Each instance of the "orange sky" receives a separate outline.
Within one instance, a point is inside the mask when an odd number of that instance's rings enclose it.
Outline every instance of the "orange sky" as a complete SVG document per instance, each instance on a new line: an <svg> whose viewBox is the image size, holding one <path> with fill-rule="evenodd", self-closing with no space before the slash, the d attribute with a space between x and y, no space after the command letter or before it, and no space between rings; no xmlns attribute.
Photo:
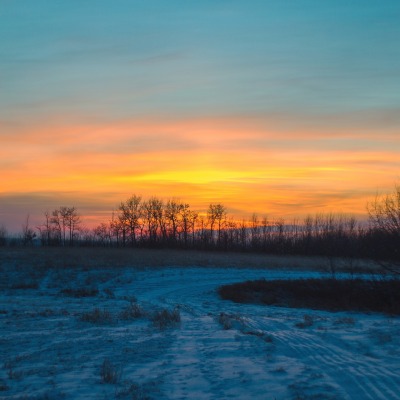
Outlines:
<svg viewBox="0 0 400 400"><path fill-rule="evenodd" d="M389 132L376 140L374 134L364 133L364 140L376 141L376 146L360 147L357 134L348 134L340 130L328 132L296 131L274 127L274 122L267 123L264 119L239 118L227 119L220 118L200 119L174 120L169 119L125 121L94 124L68 123L59 119L36 125L8 127L9 135L4 135L0 154L3 178L0 194L4 205L9 200L8 210L14 208L21 217L29 213L35 221L38 211L55 208L63 204L76 206L87 217L87 221L101 221L107 218L118 203L134 193L146 196L156 195L162 198L176 197L188 202L194 209L204 210L210 202L222 202L236 218L247 217L254 212L272 217L300 218L309 213L333 211L365 215L365 206L377 191L390 190L395 182L400 165L397 136Z"/></svg>

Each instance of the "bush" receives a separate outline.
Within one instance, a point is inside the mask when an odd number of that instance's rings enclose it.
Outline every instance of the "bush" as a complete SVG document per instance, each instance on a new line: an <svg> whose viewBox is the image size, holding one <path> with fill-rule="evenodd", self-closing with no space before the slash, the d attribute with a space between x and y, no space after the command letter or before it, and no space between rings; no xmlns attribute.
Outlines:
<svg viewBox="0 0 400 400"><path fill-rule="evenodd" d="M232 328L233 324L232 323L232 317L222 312L219 315L218 320L219 324L223 327L224 330L228 330Z"/></svg>
<svg viewBox="0 0 400 400"><path fill-rule="evenodd" d="M314 324L314 320L312 316L308 315L304 315L303 317L303 321L296 323L295 326L299 328L305 328L310 327Z"/></svg>
<svg viewBox="0 0 400 400"><path fill-rule="evenodd" d="M109 359L106 358L102 363L100 373L102 383L115 384L118 382L120 376L120 372L118 368L111 363Z"/></svg>
<svg viewBox="0 0 400 400"><path fill-rule="evenodd" d="M122 311L119 315L120 319L124 320L128 320L140 318L146 315L145 311L137 304L133 303L132 303Z"/></svg>
<svg viewBox="0 0 400 400"><path fill-rule="evenodd" d="M100 310L99 308L95 308L94 310L81 314L80 319L81 321L88 322L96 324L101 324L108 323L112 322L112 316L110 312L106 310Z"/></svg>
<svg viewBox="0 0 400 400"><path fill-rule="evenodd" d="M160 311L155 312L153 316L152 317L152 324L160 329L164 329L179 324L181 320L179 308L174 308L173 310L163 309Z"/></svg>
<svg viewBox="0 0 400 400"><path fill-rule="evenodd" d="M39 288L39 286L38 282L31 281L28 281L24 282L14 283L11 287L11 289L26 290L35 289L35 290Z"/></svg>
<svg viewBox="0 0 400 400"><path fill-rule="evenodd" d="M241 303L250 303L297 308L305 308L336 311L345 311L380 312L395 315L400 315L400 280L393 279L389 280L367 280L359 279L351 280L345 279L341 280L331 279L303 279L299 280L276 280L270 281L264 280L250 281L222 286L218 290L219 295L224 299L230 300Z"/></svg>
<svg viewBox="0 0 400 400"><path fill-rule="evenodd" d="M97 288L87 288L83 287L81 288L68 288L61 290L61 293L67 296L72 297L80 298L81 297L93 297L97 296L99 292Z"/></svg>

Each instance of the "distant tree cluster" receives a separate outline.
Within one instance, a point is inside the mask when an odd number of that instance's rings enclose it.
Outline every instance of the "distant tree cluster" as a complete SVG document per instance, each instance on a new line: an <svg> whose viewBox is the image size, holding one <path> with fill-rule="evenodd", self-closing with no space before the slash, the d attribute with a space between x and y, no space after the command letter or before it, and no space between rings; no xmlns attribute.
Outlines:
<svg viewBox="0 0 400 400"><path fill-rule="evenodd" d="M39 235L42 245L73 245L75 241L80 238L81 218L76 208L74 207L67 207L63 206L54 210L50 214L47 210L44 215L45 216L45 220L42 225L38 226Z"/></svg>
<svg viewBox="0 0 400 400"><path fill-rule="evenodd" d="M318 214L306 217L303 221L288 222L283 219L269 220L266 216L260 217L253 213L250 220L236 220L227 214L227 208L221 203L210 203L207 211L202 213L191 209L189 204L176 199L163 200L154 196L147 199L135 194L119 204L108 222L102 222L93 229L85 229L80 215L75 207L62 206L50 212L45 211L43 223L37 227L38 235L29 225L29 215L23 225L21 238L23 244L28 245L38 238L43 246L95 245L121 247L160 247L239 251L250 251L281 254L316 255L328 257L333 273L335 257L345 257L351 260L357 257L363 257L386 261L400 271L400 186L396 186L393 193L377 197L374 202L368 204L369 225L361 224L352 216L341 214ZM4 226L0 226L0 245L7 244L7 231Z"/></svg>

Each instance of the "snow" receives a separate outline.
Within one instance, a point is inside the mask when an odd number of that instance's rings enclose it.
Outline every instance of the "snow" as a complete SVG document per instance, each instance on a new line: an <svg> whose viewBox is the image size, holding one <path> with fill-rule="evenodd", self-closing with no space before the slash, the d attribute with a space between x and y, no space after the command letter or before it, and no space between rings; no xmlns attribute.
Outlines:
<svg viewBox="0 0 400 400"><path fill-rule="evenodd" d="M238 304L221 300L215 289L222 284L260 278L274 279L285 278L316 277L319 273L284 270L179 267L139 269L131 268L49 268L35 269L3 265L1 269L0 298L0 399L277 399L400 399L400 319L377 314L340 313ZM181 322L162 329L157 328L151 321L152 312L165 308L170 310L179 308ZM71 288L96 288L99 293L88 297L74 297L61 290ZM138 318L121 318L121 312L135 302L146 314ZM109 360L116 378L115 382L106 382L101 371L105 360ZM91 322L86 322L82 316L96 309L110 317ZM312 325L301 327L305 317Z"/></svg>

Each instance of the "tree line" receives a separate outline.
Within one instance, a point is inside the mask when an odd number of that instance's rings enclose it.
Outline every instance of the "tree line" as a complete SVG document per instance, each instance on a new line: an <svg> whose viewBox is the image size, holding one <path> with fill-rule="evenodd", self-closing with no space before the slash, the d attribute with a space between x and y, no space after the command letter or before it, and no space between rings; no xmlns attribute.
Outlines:
<svg viewBox="0 0 400 400"><path fill-rule="evenodd" d="M83 220L76 207L60 207L50 212L45 211L43 222L34 229L29 226L29 216L22 228L21 240L23 244L31 244L34 240L45 246L73 246L154 247L235 251L252 251L278 254L323 255L332 259L337 256L350 258L363 257L385 260L400 260L400 186L396 186L394 192L383 196L377 196L375 200L367 205L369 220L367 225L357 221L353 216L337 213L309 215L301 221L297 220L289 222L281 218L272 220L253 214L249 220L237 220L228 215L227 208L222 203L210 203L206 212L202 213L191 209L190 205L177 199L163 200L155 196L145 199L138 195L133 195L120 203L107 222L102 222L91 230L84 227ZM0 246L7 243L5 227L0 227Z"/></svg>

